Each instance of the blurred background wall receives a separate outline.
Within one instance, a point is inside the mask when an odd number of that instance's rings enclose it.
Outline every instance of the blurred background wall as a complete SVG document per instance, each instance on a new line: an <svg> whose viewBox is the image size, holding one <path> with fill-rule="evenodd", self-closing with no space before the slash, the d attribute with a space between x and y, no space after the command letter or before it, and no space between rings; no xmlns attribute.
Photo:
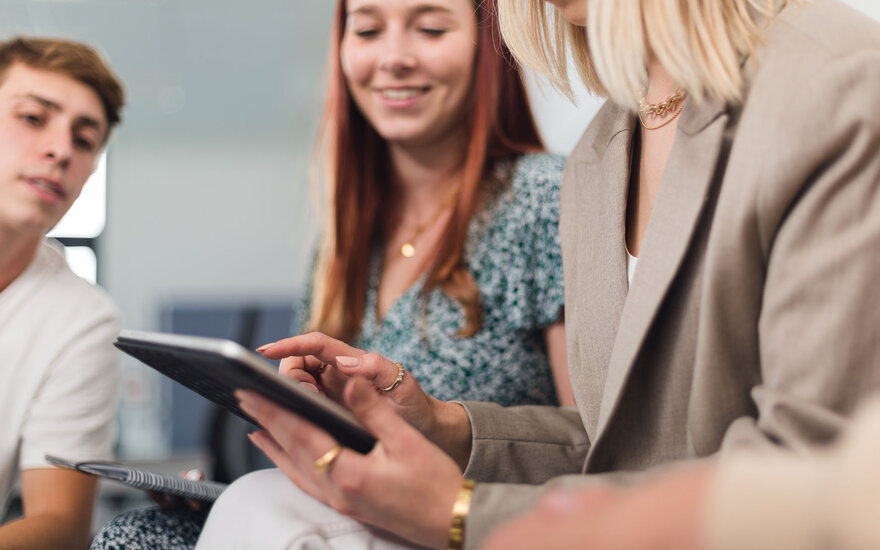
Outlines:
<svg viewBox="0 0 880 550"><path fill-rule="evenodd" d="M98 280L118 303L125 328L153 330L169 326L162 316L175 307L210 304L293 304L306 275L306 266L320 222L314 212L307 182L307 168L322 97L327 36L334 2L329 0L0 0L0 39L20 34L69 37L95 44L125 81L129 100L122 125L109 148L107 163L107 224L97 241ZM172 404L168 384L132 361L123 361L123 405L120 410L120 453L128 457L162 457L172 452ZM601 102L577 90L577 106L531 81L532 98L545 139L554 151L568 153ZM850 4L880 18L879 0L848 0Z"/></svg>

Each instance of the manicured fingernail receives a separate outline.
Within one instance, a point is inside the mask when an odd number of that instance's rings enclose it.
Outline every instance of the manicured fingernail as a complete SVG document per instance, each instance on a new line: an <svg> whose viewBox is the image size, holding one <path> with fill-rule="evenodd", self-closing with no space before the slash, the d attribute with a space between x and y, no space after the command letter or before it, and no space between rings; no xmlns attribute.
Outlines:
<svg viewBox="0 0 880 550"><path fill-rule="evenodd" d="M349 368L357 367L360 362L358 358L349 356L337 356L336 359L337 365Z"/></svg>
<svg viewBox="0 0 880 550"><path fill-rule="evenodd" d="M186 471L183 476L185 479L198 481L204 479L204 474L198 469L191 469Z"/></svg>
<svg viewBox="0 0 880 550"><path fill-rule="evenodd" d="M256 351L262 353L262 352L276 344L278 342L272 342L263 345L257 348L256 347Z"/></svg>

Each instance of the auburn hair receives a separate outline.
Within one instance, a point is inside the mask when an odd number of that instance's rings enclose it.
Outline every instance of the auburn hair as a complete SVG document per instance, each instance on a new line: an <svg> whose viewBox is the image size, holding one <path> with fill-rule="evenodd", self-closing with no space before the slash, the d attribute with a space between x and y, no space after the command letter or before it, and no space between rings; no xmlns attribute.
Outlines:
<svg viewBox="0 0 880 550"><path fill-rule="evenodd" d="M346 25L347 12L345 0L338 0L331 35L327 92L318 143L317 166L328 204L323 239L312 278L311 312L306 327L348 341L359 334L366 304L371 248L383 235L383 208L390 200L392 176L388 146L359 110L348 91L339 56ZM474 14L477 25L477 42L471 87L466 108L467 145L462 164L463 184L452 205L452 210L433 260L425 270L422 297L437 288L461 304L465 314L465 325L458 334L469 337L479 330L481 322L481 301L475 281L464 265L463 250L470 222L483 203L481 187L491 180L499 162L526 153L544 150L528 102L521 71L501 39L496 12L496 0L474 0Z"/></svg>
<svg viewBox="0 0 880 550"><path fill-rule="evenodd" d="M104 143L109 138L110 130L120 122L120 112L125 102L124 91L120 81L95 50L84 44L68 40L22 37L18 37L0 43L0 83L6 72L14 63L20 63L29 67L59 73L84 84L94 90L101 100L108 125L108 130L104 137Z"/></svg>

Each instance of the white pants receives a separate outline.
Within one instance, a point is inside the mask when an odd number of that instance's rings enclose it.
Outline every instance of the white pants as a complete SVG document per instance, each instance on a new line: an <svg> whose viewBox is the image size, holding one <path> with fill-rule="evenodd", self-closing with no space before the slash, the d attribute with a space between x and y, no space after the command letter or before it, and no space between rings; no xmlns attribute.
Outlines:
<svg viewBox="0 0 880 550"><path fill-rule="evenodd" d="M235 481L214 504L195 550L251 549L260 550L409 550L420 548L379 529L366 526L331 509L298 489L280 470L270 469L251 473Z"/></svg>

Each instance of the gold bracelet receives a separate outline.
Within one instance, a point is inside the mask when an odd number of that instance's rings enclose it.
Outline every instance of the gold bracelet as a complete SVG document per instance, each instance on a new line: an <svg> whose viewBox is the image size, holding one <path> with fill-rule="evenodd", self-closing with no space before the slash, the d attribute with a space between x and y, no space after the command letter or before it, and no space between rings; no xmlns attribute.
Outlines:
<svg viewBox="0 0 880 550"><path fill-rule="evenodd" d="M449 550L461 550L463 546L465 524L466 518L469 512L471 500L475 484L474 480L464 479L463 484L457 495L452 511L452 521L450 529L448 547Z"/></svg>

